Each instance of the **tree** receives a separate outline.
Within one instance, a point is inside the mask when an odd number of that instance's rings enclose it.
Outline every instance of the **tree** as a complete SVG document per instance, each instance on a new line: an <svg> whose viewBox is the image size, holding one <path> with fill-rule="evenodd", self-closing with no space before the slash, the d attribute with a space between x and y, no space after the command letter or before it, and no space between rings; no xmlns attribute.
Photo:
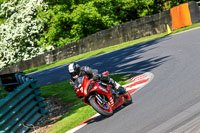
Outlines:
<svg viewBox="0 0 200 133"><path fill-rule="evenodd" d="M41 19L37 17L37 10L39 7L44 9L45 11L46 4L42 1L44 0L10 0L12 1L5 2L1 5L0 16L6 18L6 21L0 25L0 68L4 67L11 64L24 60L26 60L43 53L44 49L43 49L37 45L38 41L38 38L43 29L43 23Z"/></svg>

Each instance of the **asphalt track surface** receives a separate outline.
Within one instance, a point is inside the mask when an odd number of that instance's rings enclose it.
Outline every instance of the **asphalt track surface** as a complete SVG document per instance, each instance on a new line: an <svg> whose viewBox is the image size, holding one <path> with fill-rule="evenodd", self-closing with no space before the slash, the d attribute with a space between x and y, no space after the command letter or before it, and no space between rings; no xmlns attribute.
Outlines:
<svg viewBox="0 0 200 133"><path fill-rule="evenodd" d="M154 73L154 79L142 89L133 95L133 104L130 105L124 108L120 108L112 117L107 118L99 117L94 121L76 132L79 133L152 133L182 133L186 132L197 133L200 131L200 56L200 28L174 35L167 36L162 38L151 41L133 46L110 53L84 60L78 62L81 65L88 65L99 70L101 72L108 70L112 73L116 72L137 71L142 71ZM34 77L38 77L40 85L48 84L68 79L70 77L67 73L67 64L62 66L57 67L31 74Z"/></svg>

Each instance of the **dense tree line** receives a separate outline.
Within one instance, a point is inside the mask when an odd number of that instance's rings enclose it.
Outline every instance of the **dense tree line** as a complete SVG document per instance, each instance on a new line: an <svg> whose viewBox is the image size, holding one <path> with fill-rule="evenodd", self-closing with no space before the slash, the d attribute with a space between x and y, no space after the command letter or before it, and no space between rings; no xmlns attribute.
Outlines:
<svg viewBox="0 0 200 133"><path fill-rule="evenodd" d="M46 21L45 25L45 29L43 35L40 39L39 45L52 45L56 47L60 47L66 44L80 39L88 36L98 31L113 27L113 26L132 20L148 15L154 14L168 9L176 5L188 1L186 0L67 0L69 1L63 0L45 0L49 5L48 13L42 13L41 17L43 17Z"/></svg>
<svg viewBox="0 0 200 133"><path fill-rule="evenodd" d="M75 41L88 36L102 30L113 27L113 26L145 16L153 14L167 10L174 6L185 2L189 0L0 0L1 7L0 10L0 32L2 32L0 38L0 45L7 47L16 47L13 49L16 52L12 54L11 53L12 57L7 58L5 53L0 55L0 61L5 63L0 65L0 67L22 60L32 58L32 57L42 53L45 51L60 47L71 42ZM12 35L6 32L11 32L12 28L18 32L18 35L23 35L20 37L15 34L16 38L13 38L14 34ZM25 8L31 8L34 10L29 13L21 11L23 10L28 10ZM28 7L19 8L19 4L23 5L23 3L28 4L30 7L26 6ZM23 28L20 27L24 27L24 31L19 32ZM40 6L35 3L40 3ZM14 25L19 26L14 28ZM11 49L7 52L13 51ZM4 49L0 49L0 52ZM30 51L25 51L28 49ZM21 15L21 18L18 16Z"/></svg>

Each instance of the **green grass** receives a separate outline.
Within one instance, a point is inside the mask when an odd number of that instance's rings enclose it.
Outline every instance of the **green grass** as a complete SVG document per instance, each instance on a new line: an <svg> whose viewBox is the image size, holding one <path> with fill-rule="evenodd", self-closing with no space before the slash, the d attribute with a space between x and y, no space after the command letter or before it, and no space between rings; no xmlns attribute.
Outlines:
<svg viewBox="0 0 200 133"><path fill-rule="evenodd" d="M78 103L70 108L69 112L67 112L64 116L63 114L62 118L53 125L53 129L52 127L48 132L49 133L64 133L69 130L75 127L81 123L82 122L88 119L95 114L97 113L92 109L93 108L87 105L87 107L84 103L80 102Z"/></svg>
<svg viewBox="0 0 200 133"><path fill-rule="evenodd" d="M50 85L43 86L39 89L43 92L41 96L48 98L46 97L55 97L59 99L61 101L72 105L69 109L69 111L65 114L55 123L54 122L53 128L52 128L47 132L52 133L63 133L73 128L85 120L89 119L92 116L96 113L92 107L85 104L79 99L76 96L74 91L72 87L70 86L69 81L65 81L63 82L57 83ZM119 75L111 75L110 77L112 78L121 84L126 84L126 80L131 76L133 75L128 75L123 74Z"/></svg>
<svg viewBox="0 0 200 133"><path fill-rule="evenodd" d="M40 89L42 92L41 96L46 98L49 97L56 97L58 100L71 105L68 112L61 117L55 124L54 122L53 128L52 128L47 132L52 133L63 133L71 129L79 124L83 121L89 118L94 114L97 113L89 106L88 106L81 101L81 100L76 97L75 92L71 86L70 87L69 81L63 81L65 82L61 82L50 85L42 86ZM89 113L84 113L87 112Z"/></svg>
<svg viewBox="0 0 200 133"><path fill-rule="evenodd" d="M75 103L79 101L79 100L80 99L76 98L75 93L71 86L70 85L69 81L63 81L65 82L61 82L49 85L43 86L39 89L43 92L42 93L41 96L44 97L48 97L52 96L58 98L58 100L62 101L66 103Z"/></svg>
<svg viewBox="0 0 200 133"><path fill-rule="evenodd" d="M0 88L0 99L1 99L5 98L8 94L8 92L3 89L5 88L1 87Z"/></svg>
<svg viewBox="0 0 200 133"><path fill-rule="evenodd" d="M76 97L75 92L71 86L70 87L69 81L65 81L63 82L62 82L50 85L44 86L43 85L40 89L42 92L41 96L46 97L44 98L51 97L56 97L58 100L71 105L68 112L63 115L53 126L48 132L51 133L63 133L71 129L79 124L85 120L89 118L96 113L91 107L85 104L79 99ZM87 112L89 113L86 113Z"/></svg>
<svg viewBox="0 0 200 133"><path fill-rule="evenodd" d="M89 58L98 55L111 52L114 51L131 46L133 46L133 45L148 41L163 37L167 35L167 33L160 33L162 34L158 34L150 36L145 37L138 39L123 43L108 47L93 51L82 54L65 59L58 61L54 62L50 64L43 65L38 67L32 68L23 71L26 73L29 73L38 71L47 69L53 67L63 65L72 62L77 61L79 60ZM187 27L181 28L174 31L172 31L172 35L173 34L184 31L190 29L198 27L200 27L200 23L198 23Z"/></svg>

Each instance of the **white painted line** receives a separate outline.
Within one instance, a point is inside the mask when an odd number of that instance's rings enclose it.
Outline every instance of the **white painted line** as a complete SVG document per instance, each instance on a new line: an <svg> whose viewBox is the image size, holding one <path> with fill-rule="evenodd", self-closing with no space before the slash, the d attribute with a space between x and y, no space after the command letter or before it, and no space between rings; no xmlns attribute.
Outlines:
<svg viewBox="0 0 200 133"><path fill-rule="evenodd" d="M72 129L66 132L67 133L74 133L83 127L87 125L87 123L84 123L83 121L83 123ZM91 120L101 115L98 113L96 114L90 118ZM88 118L88 120L89 120L89 119ZM87 121L87 120L86 119L86 121Z"/></svg>
<svg viewBox="0 0 200 133"><path fill-rule="evenodd" d="M71 130L65 133L74 133L83 127L87 125L86 123L84 124L83 124L74 128Z"/></svg>

